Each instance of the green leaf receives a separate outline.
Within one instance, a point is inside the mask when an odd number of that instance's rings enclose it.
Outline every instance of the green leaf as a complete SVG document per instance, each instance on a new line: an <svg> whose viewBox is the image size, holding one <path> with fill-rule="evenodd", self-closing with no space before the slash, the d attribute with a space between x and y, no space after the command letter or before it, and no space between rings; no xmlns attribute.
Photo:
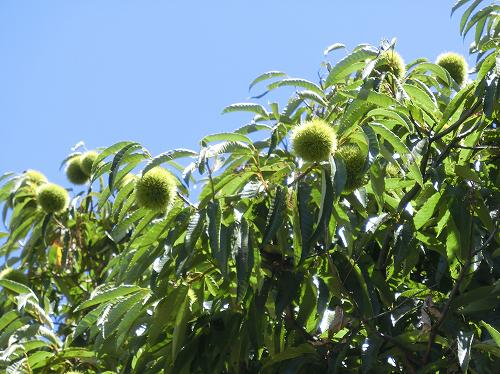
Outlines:
<svg viewBox="0 0 500 374"><path fill-rule="evenodd" d="M117 338L116 343L116 347L121 347L125 339L129 338L130 334L130 330L141 315L145 313L142 303L137 303L132 306L128 312L126 313L116 329L117 331L122 332Z"/></svg>
<svg viewBox="0 0 500 374"><path fill-rule="evenodd" d="M113 186L116 174L118 173L120 165L126 156L130 153L143 148L139 143L131 143L123 147L120 151L116 153L115 157L113 159L110 170L108 181L109 190L113 192Z"/></svg>
<svg viewBox="0 0 500 374"><path fill-rule="evenodd" d="M498 95L500 94L497 86L499 78L495 79L492 79L488 85L485 91L484 108L484 112L488 119L493 119L493 115L495 107L499 106L500 98ZM500 52L499 55L500 57Z"/></svg>
<svg viewBox="0 0 500 374"><path fill-rule="evenodd" d="M232 247L235 233L234 225L227 227L225 225L221 225L220 242L220 251L214 255L214 256L217 261L219 265L219 269L220 269L223 276L226 277L228 272L228 261Z"/></svg>
<svg viewBox="0 0 500 374"><path fill-rule="evenodd" d="M441 120L435 130L436 133L440 131L443 126L453 117L461 113L464 102L473 91L477 87L473 84L466 86L458 92L447 106L443 113Z"/></svg>
<svg viewBox="0 0 500 374"><path fill-rule="evenodd" d="M100 289L96 289L92 297L88 300L80 304L75 310L75 312L97 305L104 303L108 301L113 300L121 296L127 295L131 293L140 292L147 294L149 290L135 285L120 285L120 286L109 288L102 291Z"/></svg>
<svg viewBox="0 0 500 374"><path fill-rule="evenodd" d="M434 214L437 205L441 198L441 192L437 192L426 200L422 206L417 211L414 217L414 221L415 229L418 230L428 222Z"/></svg>
<svg viewBox="0 0 500 374"><path fill-rule="evenodd" d="M470 0L457 0L455 4L453 5L451 13L452 14L459 8L464 5L468 2L472 1Z"/></svg>
<svg viewBox="0 0 500 374"><path fill-rule="evenodd" d="M110 235L114 242L118 243L124 239L129 232L134 226L136 222L143 218L148 212L142 208L141 210L137 210L116 225L111 231Z"/></svg>
<svg viewBox="0 0 500 374"><path fill-rule="evenodd" d="M436 64L428 62L424 62L415 66L411 73L413 75L414 73L431 71L433 73L439 78L448 86L452 86L453 82L450 75L447 70Z"/></svg>
<svg viewBox="0 0 500 374"><path fill-rule="evenodd" d="M272 90L280 87L289 86L300 87L304 88L313 92L321 97L325 97L322 89L314 83L304 79L296 78L288 78L277 82L272 83L268 86L268 90Z"/></svg>
<svg viewBox="0 0 500 374"><path fill-rule="evenodd" d="M411 153L407 146L404 144L398 136L381 124L375 123L370 123L370 125L375 132L381 136L393 146L395 151L399 153L401 157L408 159L408 155ZM408 168L412 174L413 178L423 187L423 178L419 168L415 161L409 161Z"/></svg>
<svg viewBox="0 0 500 374"><path fill-rule="evenodd" d="M137 225L130 240L130 242L135 244L135 241L151 223L156 217L157 217L158 213L154 211L148 211L141 219Z"/></svg>
<svg viewBox="0 0 500 374"><path fill-rule="evenodd" d="M73 341L81 335L81 334L95 326L97 320L106 307L106 304L101 304L100 306L86 314L84 317L80 319L71 337Z"/></svg>
<svg viewBox="0 0 500 374"><path fill-rule="evenodd" d="M235 142L241 142L252 145L252 141L246 136L242 134L232 133L217 133L219 134L215 134L209 135L204 137L200 142L203 146L205 146L209 143L214 142L220 142L224 141Z"/></svg>
<svg viewBox="0 0 500 374"><path fill-rule="evenodd" d="M123 148L131 144L138 144L137 142L127 141L124 141L116 143L115 144L105 149L100 153L99 154L96 160L94 161L91 174L94 176L94 181L99 175L98 170L102 170L104 166L101 161L102 161L107 157L118 152Z"/></svg>
<svg viewBox="0 0 500 374"><path fill-rule="evenodd" d="M54 353L50 352L39 351L32 353L28 356L27 362L30 368L35 369L37 369L45 366L52 357L53 357Z"/></svg>
<svg viewBox="0 0 500 374"><path fill-rule="evenodd" d="M239 229L240 232L239 241L235 258L236 263L237 281L237 300L241 301L244 297L249 286L249 280L254 264L254 259L251 235L251 231L245 218L242 217Z"/></svg>
<svg viewBox="0 0 500 374"><path fill-rule="evenodd" d="M363 100L382 108L386 108L391 106L395 106L399 104L397 101L388 95L374 91L371 89L364 88L359 91L350 92L353 96L360 100Z"/></svg>
<svg viewBox="0 0 500 374"><path fill-rule="evenodd" d="M194 248L196 243L200 237L203 231L204 227L206 214L204 210L200 210L202 211L196 212L192 215L189 221L184 242L185 247L190 253Z"/></svg>
<svg viewBox="0 0 500 374"><path fill-rule="evenodd" d="M274 78L286 76L286 73L279 71L269 71L260 75L252 81L249 87L249 91L258 83L263 81L266 80Z"/></svg>
<svg viewBox="0 0 500 374"><path fill-rule="evenodd" d="M329 87L334 84L341 81L348 75L352 73L354 64L374 57L378 55L378 50L372 47L366 46L361 48L354 51L341 60L333 67L328 76L325 83L325 87Z"/></svg>
<svg viewBox="0 0 500 374"><path fill-rule="evenodd" d="M411 224L405 223L397 229L395 234L394 255L394 274L397 275L403 270L402 276L407 275L412 269L415 263L418 259L418 253L417 244L415 238L415 233Z"/></svg>
<svg viewBox="0 0 500 374"><path fill-rule="evenodd" d="M29 294L34 296L35 298L35 295L31 289L23 284L10 280L5 279L1 279L0 282L0 286L8 289L20 295L25 294Z"/></svg>
<svg viewBox="0 0 500 374"><path fill-rule="evenodd" d="M113 215L117 215L118 211L123 205L123 204L130 195L134 190L135 186L135 183L127 183L127 184L121 187L115 197L113 203Z"/></svg>
<svg viewBox="0 0 500 374"><path fill-rule="evenodd" d="M429 113L434 113L437 109L437 105L436 101L425 92L422 88L409 84L403 84L404 89L409 95L416 103L420 107Z"/></svg>
<svg viewBox="0 0 500 374"><path fill-rule="evenodd" d="M178 312L176 317L174 329L172 339L172 354L174 361L183 345L187 328L187 324L190 314L189 299L187 296L181 303L178 307Z"/></svg>
<svg viewBox="0 0 500 374"><path fill-rule="evenodd" d="M498 347L500 348L500 332L492 326L489 324L483 321L480 321L481 325L485 327L495 342Z"/></svg>
<svg viewBox="0 0 500 374"><path fill-rule="evenodd" d="M343 160L340 158L335 158L333 162L332 169L333 171L333 165L335 170L334 179L334 196L340 196L344 189L346 181L347 181L347 173Z"/></svg>
<svg viewBox="0 0 500 374"><path fill-rule="evenodd" d="M148 331L148 342L151 344L155 344L162 333L164 329L174 325L178 311L179 311L178 307L187 299L188 288L183 286L174 288L167 295L167 296L160 300L154 309L152 321Z"/></svg>
<svg viewBox="0 0 500 374"><path fill-rule="evenodd" d="M220 241L221 227L221 222L222 214L219 201L216 200L209 203L207 209L207 213L209 221L208 224L208 232L210 245L213 256L216 258L221 249Z"/></svg>
<svg viewBox="0 0 500 374"><path fill-rule="evenodd" d="M311 208L310 204L311 194L312 189L310 185L301 181L297 184L297 204L300 222L300 226L301 238L302 240L301 245L302 249L301 258L305 258L309 255L310 251L310 239L313 231L314 219Z"/></svg>
<svg viewBox="0 0 500 374"><path fill-rule="evenodd" d="M457 258L461 258L460 252L460 240L459 233L453 220L450 216L446 225L446 249L447 253L448 261L452 275L455 279L458 275L458 271L456 269L456 263Z"/></svg>
<svg viewBox="0 0 500 374"><path fill-rule="evenodd" d="M346 133L358 123L368 112L376 107L376 105L363 100L354 100L347 108L341 118L341 122L339 127L338 134L342 135Z"/></svg>
<svg viewBox="0 0 500 374"><path fill-rule="evenodd" d="M192 157L197 157L198 153L194 151L187 149L175 149L170 151L165 152L157 156L150 160L143 170L141 175L143 175L149 170L166 162L181 158Z"/></svg>
<svg viewBox="0 0 500 374"><path fill-rule="evenodd" d="M301 91L297 92L297 96L304 100L307 99L311 100L325 107L328 105L326 101L322 98L322 96L313 91L307 90L303 90L305 91Z"/></svg>
<svg viewBox="0 0 500 374"><path fill-rule="evenodd" d="M457 189L456 194L449 207L453 222L456 226L460 242L459 251L458 255L460 259L465 259L470 251L473 244L472 231L473 233L473 218L471 213L470 202L468 199L464 198L465 190Z"/></svg>
<svg viewBox="0 0 500 374"><path fill-rule="evenodd" d="M487 17L495 12L499 13L500 9L500 5L496 4L492 4L488 6L487 6L476 13L472 16L465 27L461 31L463 36L465 36L473 26L478 24L484 17Z"/></svg>
<svg viewBox="0 0 500 374"><path fill-rule="evenodd" d="M0 332L7 326L12 322L18 318L19 318L19 314L16 311L12 310L3 314L0 318Z"/></svg>
<svg viewBox="0 0 500 374"><path fill-rule="evenodd" d="M263 370L271 367L274 365L283 361L290 360L298 357L302 357L305 355L317 355L316 351L310 343L305 343L295 347L289 347L284 351L280 353L275 354L268 358L266 362L262 368Z"/></svg>
<svg viewBox="0 0 500 374"><path fill-rule="evenodd" d="M281 226L284 218L284 214L286 207L285 201L287 193L287 188L278 187L272 201L271 206L268 213L266 226L261 245L263 246L270 243L273 239L276 233Z"/></svg>
<svg viewBox="0 0 500 374"><path fill-rule="evenodd" d="M269 114L262 105L253 103L238 103L227 106L222 112L223 114L227 113L236 112L250 112L261 115L268 118Z"/></svg>
<svg viewBox="0 0 500 374"><path fill-rule="evenodd" d="M328 166L325 166L322 170L322 190L321 194L322 198L319 212L318 223L310 238L306 247L308 250L319 240L323 238L326 239L325 234L328 230L329 225L333 209L334 197L334 175L332 175L333 170L331 166L336 164L331 161ZM301 258L301 261L305 260L305 256L308 254L303 250ZM323 245L329 245L325 241Z"/></svg>
<svg viewBox="0 0 500 374"><path fill-rule="evenodd" d="M460 25L460 34L464 34L464 29L467 22L471 14L474 10L483 0L474 0L472 4L465 10L461 18ZM452 13L457 9L465 3L457 3L452 9Z"/></svg>
<svg viewBox="0 0 500 374"><path fill-rule="evenodd" d="M475 182L479 184L481 183L481 179L477 174L471 167L472 166L464 165L455 165L455 173L459 176L465 180L467 180Z"/></svg>
<svg viewBox="0 0 500 374"><path fill-rule="evenodd" d="M371 127L367 125L362 125L362 129L368 142L368 157L367 162L365 166L365 172L371 166L379 154L380 152L379 142L375 133Z"/></svg>
<svg viewBox="0 0 500 374"><path fill-rule="evenodd" d="M335 43L329 46L324 50L324 54L325 56L329 54L331 52L338 49L345 48L345 45L341 43Z"/></svg>
<svg viewBox="0 0 500 374"><path fill-rule="evenodd" d="M290 305L297 295L302 281L303 275L302 273L298 272L282 271L278 279L277 291L275 295L275 308L276 314L280 319L284 310Z"/></svg>

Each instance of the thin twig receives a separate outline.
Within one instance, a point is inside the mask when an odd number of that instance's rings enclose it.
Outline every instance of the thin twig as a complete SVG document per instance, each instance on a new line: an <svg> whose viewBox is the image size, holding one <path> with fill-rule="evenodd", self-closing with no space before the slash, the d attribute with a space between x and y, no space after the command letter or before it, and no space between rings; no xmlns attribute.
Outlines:
<svg viewBox="0 0 500 374"><path fill-rule="evenodd" d="M290 187L297 183L302 179L308 174L310 173L312 169L316 166L316 163L313 163L302 173L297 176L294 180L289 183L288 183L287 187Z"/></svg>
<svg viewBox="0 0 500 374"><path fill-rule="evenodd" d="M448 134L452 132L456 129L468 119L470 115L472 115L478 109L481 104L481 102L479 101L468 110L464 112L456 122L443 131L437 134L429 140L434 141L435 141L440 139Z"/></svg>
<svg viewBox="0 0 500 374"><path fill-rule="evenodd" d="M198 209L198 207L192 203L183 195L178 191L177 192L177 196L184 202L190 206L196 209Z"/></svg>

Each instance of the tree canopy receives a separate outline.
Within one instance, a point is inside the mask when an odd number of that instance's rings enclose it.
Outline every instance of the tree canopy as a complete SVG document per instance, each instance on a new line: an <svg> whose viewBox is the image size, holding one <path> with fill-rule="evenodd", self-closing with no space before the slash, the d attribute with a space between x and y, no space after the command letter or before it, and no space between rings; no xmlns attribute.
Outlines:
<svg viewBox="0 0 500 374"><path fill-rule="evenodd" d="M377 47L365 44L348 51L340 42L327 47L317 83L273 70L258 76L249 86L254 91L265 85L252 102L229 105L222 113L243 111L254 117L233 132L208 135L201 139L199 150L173 149L154 157L138 142L124 141L90 152L80 145L63 161L69 182L85 186L79 194L51 183L39 172L8 173L0 177L0 201L5 231L0 233L0 370L7 373L344 373L423 373L450 372L497 373L500 354L500 136L498 127L500 87L500 7L497 2L458 0L451 12L461 11L460 34L474 37L470 50L477 62L469 71L462 56L451 54L440 56L435 64L424 58L405 64L394 41L384 41ZM269 92L284 87L296 88L284 106L274 101L265 107L257 102Z"/></svg>

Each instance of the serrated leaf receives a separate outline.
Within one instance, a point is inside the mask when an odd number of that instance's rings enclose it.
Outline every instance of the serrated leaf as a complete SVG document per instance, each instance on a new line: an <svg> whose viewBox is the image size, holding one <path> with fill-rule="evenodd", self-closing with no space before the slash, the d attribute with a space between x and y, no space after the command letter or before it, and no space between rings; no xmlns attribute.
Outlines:
<svg viewBox="0 0 500 374"><path fill-rule="evenodd" d="M145 295L148 291L148 290L138 286L134 285L122 285L105 290L101 293L99 292L92 298L80 304L75 310L75 312L97 305L104 303L108 301L113 300L121 296L124 296L136 292L143 292Z"/></svg>
<svg viewBox="0 0 500 374"><path fill-rule="evenodd" d="M308 184L303 182L299 182L297 186L297 204L300 222L300 226L301 238L302 240L301 245L302 249L301 258L305 258L309 255L310 251L310 239L312 234L314 222L314 217L311 211L310 202L312 187Z"/></svg>
<svg viewBox="0 0 500 374"><path fill-rule="evenodd" d="M338 49L345 48L345 45L341 43L335 43L329 46L324 50L324 54L325 56L329 54L331 52Z"/></svg>
<svg viewBox="0 0 500 374"><path fill-rule="evenodd" d="M335 176L331 174L337 171L332 168L332 162L322 168L322 177L321 202L317 225L309 239L309 241L306 248L310 249L322 236L328 229L333 209L335 195L334 194L334 184ZM304 250L301 257L301 261L304 261L307 254ZM334 161L333 165L335 165Z"/></svg>
<svg viewBox="0 0 500 374"><path fill-rule="evenodd" d="M181 301L176 318L172 339L172 355L175 361L175 359L184 342L187 325L188 318L190 309L189 308L189 298L186 297L185 299Z"/></svg>
<svg viewBox="0 0 500 374"><path fill-rule="evenodd" d="M434 97L434 101L422 88L409 84L403 84L403 88L416 103L420 107L425 110L429 113L434 113L437 109L437 104Z"/></svg>
<svg viewBox="0 0 500 374"><path fill-rule="evenodd" d="M286 73L279 71L269 71L260 75L252 81L249 87L249 91L258 83L263 81L266 80L274 78L286 76Z"/></svg>
<svg viewBox="0 0 500 374"><path fill-rule="evenodd" d="M209 241L213 257L217 257L217 255L221 249L220 243L221 223L222 214L219 201L215 200L210 202L207 207L207 215L209 220L208 225L208 229Z"/></svg>
<svg viewBox="0 0 500 374"><path fill-rule="evenodd" d="M209 143L214 142L221 142L225 141L232 142L242 142L248 144L252 144L252 141L246 136L242 134L232 133L220 133L216 134L212 134L204 137L200 142L203 146L205 146Z"/></svg>
<svg viewBox="0 0 500 374"><path fill-rule="evenodd" d="M278 187L275 195L272 201L268 214L266 226L261 245L263 246L270 243L277 231L281 225L284 218L284 212L286 207L285 203L286 193L286 188Z"/></svg>
<svg viewBox="0 0 500 374"><path fill-rule="evenodd" d="M93 175L94 181L99 175L96 170L102 171L103 167L104 167L102 161L107 157L118 152L123 148L131 144L138 144L137 142L127 141L122 141L117 143L116 143L109 147L105 149L100 153L96 159L93 164L91 175Z"/></svg>
<svg viewBox="0 0 500 374"><path fill-rule="evenodd" d="M297 92L297 96L304 100L307 99L311 100L325 107L328 105L324 99L323 100L322 96L313 91L307 90L303 90L305 91L301 91Z"/></svg>
<svg viewBox="0 0 500 374"><path fill-rule="evenodd" d="M333 67L328 76L325 83L325 86L328 87L344 79L345 77L353 72L353 66L357 63L374 57L378 54L378 50L372 47L366 46L356 50L345 57L341 60Z"/></svg>
<svg viewBox="0 0 500 374"><path fill-rule="evenodd" d="M245 295L249 286L249 280L254 264L254 257L252 244L251 231L247 221L242 217L239 229L240 236L238 241L236 255L235 255L237 278L237 300L241 302Z"/></svg>
<svg viewBox="0 0 500 374"><path fill-rule="evenodd" d="M322 89L314 83L304 79L298 78L288 78L268 85L268 89L269 91L277 88L286 86L301 87L311 91L315 93L321 97L324 97L324 93Z"/></svg>
<svg viewBox="0 0 500 374"><path fill-rule="evenodd" d="M132 143L126 145L121 149L116 154L112 161L108 181L108 186L110 191L113 191L113 186L116 174L118 173L120 165L126 156L130 153L143 148L139 143Z"/></svg>
<svg viewBox="0 0 500 374"><path fill-rule="evenodd" d="M1 279L0 282L0 286L8 289L20 295L26 294L31 295L36 298L35 295L31 289L23 284L10 280L5 279Z"/></svg>
<svg viewBox="0 0 500 374"><path fill-rule="evenodd" d="M411 152L408 148L401 140L398 136L381 124L375 123L370 123L370 125L375 132L381 136L393 146L396 152L397 152L403 157L408 158ZM417 164L413 161L408 163L408 167L412 174L414 179L423 187L423 178L419 168Z"/></svg>
<svg viewBox="0 0 500 374"><path fill-rule="evenodd" d="M415 229L418 230L423 226L430 220L433 215L439 201L441 197L441 192L437 192L427 199L421 207L417 211L413 219L414 221Z"/></svg>
<svg viewBox="0 0 500 374"><path fill-rule="evenodd" d="M198 153L192 150L186 149L175 149L163 153L155 157L147 163L142 172L142 176L149 170L166 162L181 158L192 157L197 157Z"/></svg>
<svg viewBox="0 0 500 374"><path fill-rule="evenodd" d="M500 332L492 326L489 324L483 321L479 322L485 327L495 342L498 347L500 348Z"/></svg>
<svg viewBox="0 0 500 374"><path fill-rule="evenodd" d="M230 105L223 109L222 113L225 114L225 113L238 112L251 112L257 114L258 114L264 117L268 117L270 115L269 114L263 106L259 104L251 103L236 103L231 105Z"/></svg>
<svg viewBox="0 0 500 374"><path fill-rule="evenodd" d="M452 116L456 115L459 110L463 106L464 102L468 97L469 94L476 88L474 84L466 86L458 92L447 106L443 113L441 120L435 130L437 134L442 127L449 121Z"/></svg>

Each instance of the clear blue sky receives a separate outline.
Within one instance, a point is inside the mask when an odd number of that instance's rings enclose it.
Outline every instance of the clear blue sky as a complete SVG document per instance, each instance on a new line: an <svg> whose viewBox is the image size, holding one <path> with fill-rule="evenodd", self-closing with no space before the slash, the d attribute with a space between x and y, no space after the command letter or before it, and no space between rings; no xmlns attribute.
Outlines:
<svg viewBox="0 0 500 374"><path fill-rule="evenodd" d="M275 69L316 81L323 49L334 42L343 42L349 49L364 41L377 45L382 38L398 37L397 48L408 62L418 57L433 59L442 51L451 50L466 54L468 46L458 34L459 14L450 19L451 0L300 0L228 0L206 1L143 0L1 0L0 6L0 174L8 170L19 171L29 168L39 169L54 181L68 185L58 167L73 145L83 139L89 148L109 145L120 140L137 140L154 154L177 148L198 148L198 140L205 134L232 130L251 119L250 115L220 114L225 105L249 100L248 83L262 72ZM343 54L336 51L331 57L335 59ZM260 101L266 105L269 98L265 97Z"/></svg>

